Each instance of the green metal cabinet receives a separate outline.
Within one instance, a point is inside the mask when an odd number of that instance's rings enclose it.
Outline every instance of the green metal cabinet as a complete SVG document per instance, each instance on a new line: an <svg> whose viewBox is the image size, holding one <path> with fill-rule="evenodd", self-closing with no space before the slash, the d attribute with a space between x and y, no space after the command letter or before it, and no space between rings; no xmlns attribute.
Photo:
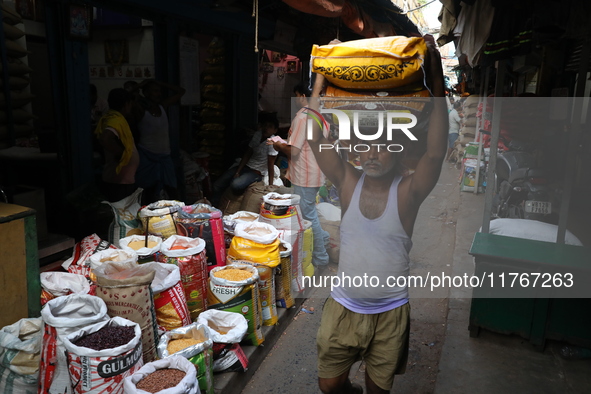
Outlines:
<svg viewBox="0 0 591 394"><path fill-rule="evenodd" d="M496 280L492 289L486 286L474 288L470 311L469 331L472 337L477 337L481 328L504 334L515 334L527 339L540 350L544 348L546 340L550 339L563 341L580 346L591 347L591 249L586 247L558 244L496 235L485 233L476 233L469 253L474 256L476 277L484 278ZM552 296L553 289L525 290L518 285L509 288L508 271L533 279L532 273L549 272L573 272L578 290L571 293L584 296L580 298L561 298ZM500 276L505 274L505 287L501 288Z"/></svg>

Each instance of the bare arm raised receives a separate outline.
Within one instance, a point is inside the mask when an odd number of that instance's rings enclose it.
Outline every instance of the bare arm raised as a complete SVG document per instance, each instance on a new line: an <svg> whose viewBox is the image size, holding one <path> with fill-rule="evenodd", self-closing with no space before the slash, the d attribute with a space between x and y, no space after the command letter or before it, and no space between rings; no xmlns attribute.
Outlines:
<svg viewBox="0 0 591 394"><path fill-rule="evenodd" d="M330 145L329 141L324 136L318 121L312 121L312 139L308 141L320 168L327 178L339 189L343 184L346 173L346 167L350 165L341 159L336 150L332 149L321 149L321 145ZM325 78L320 74L316 74L315 82L309 103L310 116L316 116L320 105L320 94L324 86Z"/></svg>
<svg viewBox="0 0 591 394"><path fill-rule="evenodd" d="M427 147L426 152L419 161L413 174L406 179L401 185L404 189L408 206L417 209L433 189L436 184L440 174L443 160L446 154L449 122L446 105L444 99L445 95L444 82L440 55L429 35L426 39L428 49L427 78L434 97L434 104L430 118L427 136Z"/></svg>

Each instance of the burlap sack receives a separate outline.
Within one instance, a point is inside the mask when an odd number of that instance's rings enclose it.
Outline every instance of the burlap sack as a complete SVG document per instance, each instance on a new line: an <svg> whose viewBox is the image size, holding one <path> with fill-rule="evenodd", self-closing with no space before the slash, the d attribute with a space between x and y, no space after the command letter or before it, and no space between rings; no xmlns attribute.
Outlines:
<svg viewBox="0 0 591 394"><path fill-rule="evenodd" d="M153 268L146 266L139 266L122 270L117 264L107 263L93 271L96 276L97 286L97 296L101 298L107 306L109 317L117 316L125 318L139 324L142 332L143 363L151 362L157 358L156 349L157 327L153 297L150 287L155 275Z"/></svg>

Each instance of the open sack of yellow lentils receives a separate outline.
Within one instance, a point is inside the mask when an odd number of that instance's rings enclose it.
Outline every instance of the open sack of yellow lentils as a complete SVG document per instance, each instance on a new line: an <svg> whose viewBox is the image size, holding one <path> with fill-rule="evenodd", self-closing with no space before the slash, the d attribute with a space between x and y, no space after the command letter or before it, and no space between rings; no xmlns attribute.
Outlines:
<svg viewBox="0 0 591 394"><path fill-rule="evenodd" d="M126 200L113 204L115 219L110 232L111 240L102 240L94 233L76 244L72 257L63 263L66 272L41 273L41 317L24 319L0 330L0 393L82 394L155 393L168 388L167 393L213 393L214 372L244 372L249 366L241 345L261 345L264 341L262 326L278 324L277 308L293 307L295 299L302 290L303 262L311 259L312 244L304 241L307 227L299 211L299 196L270 193L261 199L258 212L241 211L225 218L217 208L204 204L186 205L176 201L160 201L142 208L137 204L139 193L135 193Z"/></svg>

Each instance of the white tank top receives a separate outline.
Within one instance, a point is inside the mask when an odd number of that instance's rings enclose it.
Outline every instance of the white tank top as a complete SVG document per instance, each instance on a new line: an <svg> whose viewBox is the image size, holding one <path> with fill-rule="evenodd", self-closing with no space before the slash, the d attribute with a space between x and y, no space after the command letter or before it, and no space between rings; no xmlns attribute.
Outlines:
<svg viewBox="0 0 591 394"><path fill-rule="evenodd" d="M405 231L399 218L398 205L398 186L402 178L398 176L394 179L390 187L387 204L382 215L375 219L368 219L361 212L359 206L361 192L365 178L365 172L359 180L354 191L350 204L341 221L340 232L341 241L339 263L338 278L351 277L352 284L343 283L332 291L331 296L345 307L357 313L378 313L393 309L408 301L408 290L406 285L401 287L388 285L386 281L388 277L409 276L409 253L412 247L412 241ZM371 277L379 278L379 283L375 288L368 284ZM366 276L368 285L358 286L360 280L352 278L363 278ZM375 278L373 284L377 283Z"/></svg>
<svg viewBox="0 0 591 394"><path fill-rule="evenodd" d="M140 134L140 141L139 146L153 153L160 154L170 154L169 124L167 115L163 107L160 104L161 115L157 117L152 115L149 111L146 110L144 116L137 126Z"/></svg>

